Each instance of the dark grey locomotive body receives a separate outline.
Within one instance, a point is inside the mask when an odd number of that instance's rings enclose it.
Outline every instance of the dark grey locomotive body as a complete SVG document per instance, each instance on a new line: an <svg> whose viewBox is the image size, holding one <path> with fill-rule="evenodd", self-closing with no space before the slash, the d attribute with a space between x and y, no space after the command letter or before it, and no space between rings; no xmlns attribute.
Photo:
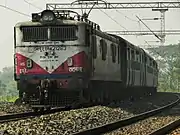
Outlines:
<svg viewBox="0 0 180 135"><path fill-rule="evenodd" d="M158 77L158 67L156 61L142 49L130 43L126 40L116 35L109 34L96 30L94 30L92 35L97 38L92 38L94 44L92 44L92 65L93 63L92 70L93 75L90 83L93 87L90 91L91 95L93 100L102 102L107 101L113 101L125 98L132 97L137 97L157 93Z"/></svg>

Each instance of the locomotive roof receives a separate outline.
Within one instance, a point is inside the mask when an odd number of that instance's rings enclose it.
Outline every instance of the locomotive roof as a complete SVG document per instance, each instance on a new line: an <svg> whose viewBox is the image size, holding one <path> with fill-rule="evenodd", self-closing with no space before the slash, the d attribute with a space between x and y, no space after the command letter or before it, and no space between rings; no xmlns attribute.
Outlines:
<svg viewBox="0 0 180 135"><path fill-rule="evenodd" d="M145 52L142 48L135 45L134 45L128 41L121 37L116 35L107 33L100 30L99 28L99 30L95 29L98 31L101 33L102 33L108 36L108 35L112 37L113 38L114 36L114 38L124 42L128 43L128 44L130 47L135 49L136 50L142 51L148 56L154 60L149 54ZM86 24L90 25L89 22L74 20L75 19L70 20L72 19L66 19L62 20L59 20L59 23L56 24L60 24L73 25L81 25ZM24 22L20 22L15 25L15 27L26 26L43 26L43 24L39 22L26 21Z"/></svg>
<svg viewBox="0 0 180 135"><path fill-rule="evenodd" d="M117 35L112 34L108 34L117 38L121 41L123 41L127 43L133 48L137 49L138 50L143 48L140 47L135 45L123 38Z"/></svg>
<svg viewBox="0 0 180 135"><path fill-rule="evenodd" d="M40 22L24 21L26 22L20 22L15 25L15 27L26 26L42 26L44 25ZM62 21L57 21L57 24L61 24L74 25L79 25L85 23L85 22L74 20L60 20Z"/></svg>
<svg viewBox="0 0 180 135"><path fill-rule="evenodd" d="M117 35L112 34L108 34L117 38L121 41L128 43L128 44L130 47L136 49L134 50L139 50L143 52L149 57L155 61L153 57L151 56L146 52L145 51L144 49L138 46L134 45L128 41L121 37Z"/></svg>

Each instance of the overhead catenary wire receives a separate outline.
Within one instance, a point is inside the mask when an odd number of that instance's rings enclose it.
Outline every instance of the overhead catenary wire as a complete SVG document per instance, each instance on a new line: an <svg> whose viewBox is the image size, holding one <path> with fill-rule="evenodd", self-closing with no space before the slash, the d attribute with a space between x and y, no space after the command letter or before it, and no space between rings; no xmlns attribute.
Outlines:
<svg viewBox="0 0 180 135"><path fill-rule="evenodd" d="M138 16L135 16L140 20L138 21L136 20L132 20L139 23L140 26L140 22L138 22L141 21L154 35L160 40L162 39L152 31ZM125 29L126 31L127 29L125 27L120 24L114 19L105 12L103 10L99 9L100 10L110 18L115 22L121 27ZM150 44L149 46L148 42L144 40L146 43L147 44L148 44L148 46L152 47ZM159 53L155 50L156 53L160 56L161 56L160 53ZM116 11L118 12L122 14L124 13L122 13L117 10ZM129 19L130 19L130 18L124 15L126 17ZM112 4L111 6L113 7Z"/></svg>
<svg viewBox="0 0 180 135"><path fill-rule="evenodd" d="M116 9L115 9L116 11L117 12L122 15L126 18L130 20L138 23L138 21L130 18L130 17L127 16L123 13ZM114 8L115 8L112 4L109 5ZM107 2L107 1L106 0L106 2Z"/></svg>
<svg viewBox="0 0 180 135"><path fill-rule="evenodd" d="M162 56L159 52L155 51L157 50L145 40L143 39L146 44L151 47L152 47L155 53L162 57L166 56L164 55ZM153 32L146 24L141 21L151 32ZM139 22L140 32L141 30L141 24ZM138 16L137 18L140 20L141 20ZM167 61L167 60L168 59L164 60Z"/></svg>
<svg viewBox="0 0 180 135"><path fill-rule="evenodd" d="M121 27L128 31L125 27L120 24L114 19L105 12L103 10L99 9L100 10L110 18L115 22ZM151 46L147 43L148 42L144 40L151 48L153 46ZM156 50L155 51L159 56L161 56ZM135 21L139 23L139 25L141 24L137 21ZM151 30L150 29L150 31L151 31ZM153 31L152 30L152 32L153 32ZM156 34L155 33L155 35L156 35Z"/></svg>
<svg viewBox="0 0 180 135"><path fill-rule="evenodd" d="M152 47L153 51L154 52L158 55L162 57L166 56L164 54L163 56L158 52L157 51L153 46L148 43L149 42L143 39L144 41L148 46ZM141 30L141 26L139 22L139 24ZM167 61L167 59L164 60ZM161 61L160 62L161 64Z"/></svg>
<svg viewBox="0 0 180 135"><path fill-rule="evenodd" d="M103 11L104 10L98 9L102 12L112 20L122 28L128 31L124 26L123 26L110 16L105 12Z"/></svg>
<svg viewBox="0 0 180 135"><path fill-rule="evenodd" d="M1 7L6 9L17 13L28 17L32 17L29 15L14 9L8 7L4 5L1 5L0 3L0 7Z"/></svg>
<svg viewBox="0 0 180 135"><path fill-rule="evenodd" d="M31 3L26 0L24 0L24 2L40 10L44 10L43 9Z"/></svg>
<svg viewBox="0 0 180 135"><path fill-rule="evenodd" d="M160 57L164 58L165 63L166 62L168 62L168 59L163 57L165 57L166 54L162 55L158 52L157 52L155 48L151 46L148 42L144 40L147 45L153 48L154 52L160 56ZM163 64L165 64L161 61L158 62Z"/></svg>
<svg viewBox="0 0 180 135"><path fill-rule="evenodd" d="M155 36L156 37L161 41L162 39L155 33L142 21L138 16L136 16L139 20L140 21L152 32Z"/></svg>
<svg viewBox="0 0 180 135"><path fill-rule="evenodd" d="M8 7L4 5L1 5L0 3L0 7L4 8L17 13L28 17L32 17L29 15L14 9ZM120 24L114 19L105 12L104 11L100 9L100 10L110 18L115 22L121 27L127 30L125 27ZM25 0L24 0L25 2L39 9L41 9L35 6L31 3L30 3ZM157 54L161 56L158 52L155 51ZM150 46L147 42L146 40L145 42ZM152 47L152 46L151 45L151 47Z"/></svg>
<svg viewBox="0 0 180 135"><path fill-rule="evenodd" d="M125 29L128 30L123 26L121 25L114 19L105 12L103 10L99 9L100 10L110 18L120 26ZM159 53L154 49L156 53L160 56L161 56L160 53ZM151 48L152 46L148 44L148 42L144 40ZM151 30L150 29L150 31L151 31Z"/></svg>

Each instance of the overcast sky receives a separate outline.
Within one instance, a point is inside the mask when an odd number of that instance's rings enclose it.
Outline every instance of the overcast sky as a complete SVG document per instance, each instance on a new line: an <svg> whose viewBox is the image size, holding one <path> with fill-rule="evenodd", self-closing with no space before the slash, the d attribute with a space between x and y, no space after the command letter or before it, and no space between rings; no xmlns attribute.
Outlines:
<svg viewBox="0 0 180 135"><path fill-rule="evenodd" d="M139 24L137 19L136 15L140 17L141 18L147 18L160 17L160 12L155 12L150 9L130 9L126 10L118 10L119 12L115 10L102 10L104 11L110 16L114 19L116 19L119 24L118 24L111 19L100 10L93 10L88 18L100 25L102 30L108 31L113 30L126 30L119 26L120 25L121 25L127 29L130 30L148 30L143 24ZM25 16L6 9L2 7L0 7L1 20L0 24L0 31L1 29L0 36L1 37L0 44L0 71L3 67L8 66L12 66L13 64L13 54L14 50L13 45L13 28L16 23L20 21L26 21L32 19ZM19 11L24 13L30 16L32 12L40 12L41 10L32 6L28 4L23 0L0 0L0 4ZM176 29L180 30L180 9L168 9L170 10L166 12L166 29ZM145 44L145 41L157 41L158 39L153 36L123 36L124 38L137 45L141 45ZM45 5L46 3L61 2L74 2L71 0L26 0L29 2L43 9L45 9ZM166 40L165 44L175 44L179 42L180 40L180 35L176 35L171 36L166 36ZM146 21L148 20L144 21L152 30L160 30L160 21ZM139 1L144 2L149 0L147 0L111 0L106 0L109 2L135 2ZM149 42L149 44L153 45L154 44L160 44L158 43ZM132 19L137 20L137 21L132 21ZM163 1L168 1L166 0L160 0ZM128 19L127 17L132 18ZM154 0L150 0L148 1L152 1ZM80 13L82 12L77 11Z"/></svg>

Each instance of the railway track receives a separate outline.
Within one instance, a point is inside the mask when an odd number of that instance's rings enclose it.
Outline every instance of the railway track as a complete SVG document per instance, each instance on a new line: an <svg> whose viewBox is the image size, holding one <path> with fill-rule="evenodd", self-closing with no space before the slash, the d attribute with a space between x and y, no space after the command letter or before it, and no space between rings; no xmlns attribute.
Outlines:
<svg viewBox="0 0 180 135"><path fill-rule="evenodd" d="M12 114L4 115L0 116L0 123L8 122L13 121L15 121L27 118L41 116L42 115L54 113L65 110L68 110L65 108L54 108L54 109L42 112L30 112L20 113Z"/></svg>
<svg viewBox="0 0 180 135"><path fill-rule="evenodd" d="M74 133L71 135L85 135L83 134L90 135L94 134L96 135L105 133L115 130L124 126L132 124L139 121L147 118L156 114L160 113L165 110L173 107L177 105L177 103L178 105L180 101L180 97L178 94L177 96L177 100L169 104L164 106L157 109L156 109L142 113L132 117L122 120L121 120L114 122L101 126L85 130L83 130L79 132ZM154 133L153 135L155 135Z"/></svg>
<svg viewBox="0 0 180 135"><path fill-rule="evenodd" d="M178 127L180 126L180 118L176 120L175 120L172 122L156 130L149 134L150 135L164 135L169 133L173 130L174 130Z"/></svg>

